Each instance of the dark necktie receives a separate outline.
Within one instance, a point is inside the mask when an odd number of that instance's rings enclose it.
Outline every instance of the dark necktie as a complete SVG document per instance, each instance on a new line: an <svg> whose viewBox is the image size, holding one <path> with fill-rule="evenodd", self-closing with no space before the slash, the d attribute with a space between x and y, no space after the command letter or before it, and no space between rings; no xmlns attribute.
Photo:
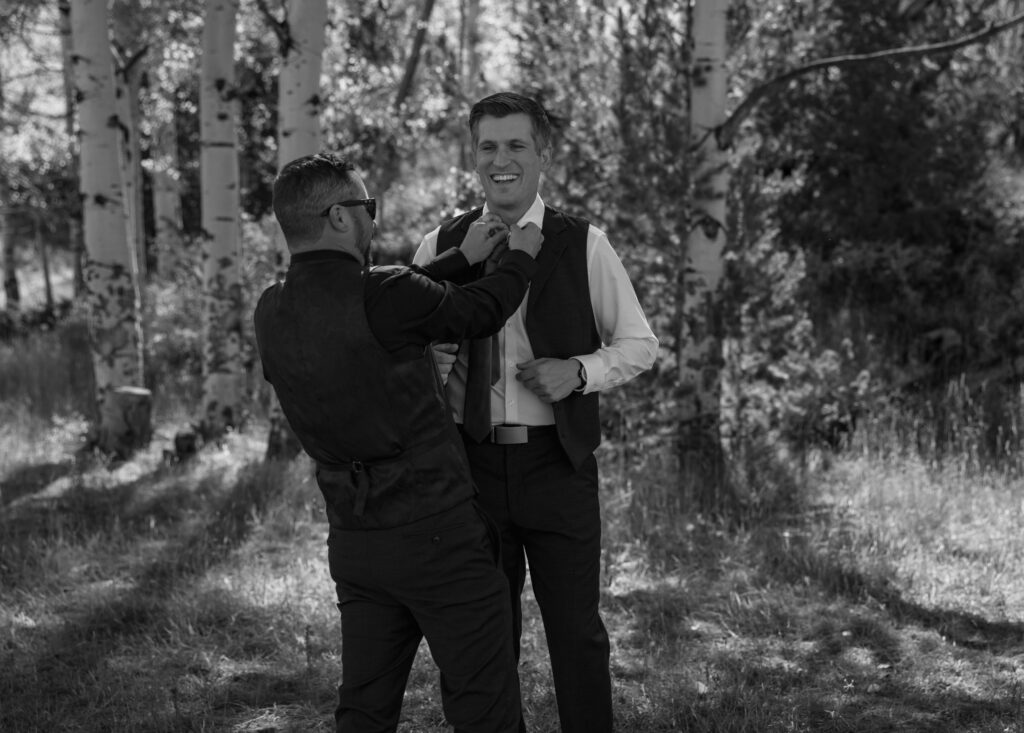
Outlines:
<svg viewBox="0 0 1024 733"><path fill-rule="evenodd" d="M463 415L465 432L476 442L481 442L491 430L490 400L491 386L499 381L501 374L501 359L498 334L488 337L469 340L466 384ZM490 274L496 267L501 255L507 247L503 244L496 247L485 263L484 274Z"/></svg>

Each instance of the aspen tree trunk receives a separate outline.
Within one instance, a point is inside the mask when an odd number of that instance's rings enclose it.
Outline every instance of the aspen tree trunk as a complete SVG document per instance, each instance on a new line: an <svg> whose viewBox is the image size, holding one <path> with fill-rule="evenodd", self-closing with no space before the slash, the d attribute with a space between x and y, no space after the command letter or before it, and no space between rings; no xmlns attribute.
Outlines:
<svg viewBox="0 0 1024 733"><path fill-rule="evenodd" d="M244 378L242 362L242 299L240 273L239 175L235 130L237 102L234 69L234 47L238 0L208 0L202 38L200 117L203 258L204 328L202 412L200 431L206 439L219 437L229 428L239 426Z"/></svg>
<svg viewBox="0 0 1024 733"><path fill-rule="evenodd" d="M34 231L36 248L40 259L44 283L45 312L48 317L55 316L55 307L49 261L48 249L43 234L42 216L38 208L34 210Z"/></svg>
<svg viewBox="0 0 1024 733"><path fill-rule="evenodd" d="M281 39L284 58L279 80L278 119L278 170L296 158L319 151L321 137L319 116L322 102L320 87L326 20L326 0L289 0L286 7L286 19L283 25L287 36ZM279 227L276 231L277 255L282 273L288 258L287 248Z"/></svg>
<svg viewBox="0 0 1024 733"><path fill-rule="evenodd" d="M169 277L177 267L179 256L184 245L182 233L183 229L177 140L173 111L168 110L172 118L158 123L152 145L152 183L155 231L156 271L163 277Z"/></svg>
<svg viewBox="0 0 1024 733"><path fill-rule="evenodd" d="M144 67L142 63L144 52L140 52L129 58L120 60L116 75L116 95L118 116L122 138L120 162L123 185L128 243L134 248L139 282L144 282L147 274L147 258L143 214L141 152L139 125L141 115L139 98Z"/></svg>
<svg viewBox="0 0 1024 733"><path fill-rule="evenodd" d="M428 25L436 0L424 0L420 16L415 29L412 48L407 58L404 72L396 96L394 107L396 113L401 113L401 109L412 92L415 75L421 55Z"/></svg>
<svg viewBox="0 0 1024 733"><path fill-rule="evenodd" d="M0 265L3 271L3 289L5 297L5 311L13 327L20 313L20 290L17 275L16 253L14 245L13 230L10 225L12 210L10 203L9 188L6 178L0 177Z"/></svg>
<svg viewBox="0 0 1024 733"><path fill-rule="evenodd" d="M713 511L722 508L726 494L719 418L723 356L720 311L721 285L724 272L726 197L729 180L728 157L708 132L726 119L726 27L728 0L695 0L692 12L693 64L690 74L690 137L694 142L704 139L694 156L692 224L686 243L681 299L682 307L678 357L681 403L680 440L684 484L699 488L702 507Z"/></svg>
<svg viewBox="0 0 1024 733"><path fill-rule="evenodd" d="M142 387L143 373L141 326L138 314L139 294L133 250L128 247L122 198L123 190L118 167L118 137L114 76L108 36L108 0L72 0L71 9L75 80L81 129L80 180L86 253L83 275L96 384L99 420L94 443L103 451L123 456L149 441L148 411L131 409L132 417L128 418L121 399L128 389L134 405L149 399Z"/></svg>
<svg viewBox="0 0 1024 733"><path fill-rule="evenodd" d="M150 84L154 92L150 98L149 114L153 122L150 149L150 168L152 179L152 199L155 236L154 241L156 271L165 279L172 277L181 263L185 244L183 224L177 127L177 103L175 98L180 62L174 58L169 46L165 45L153 51L159 59L154 69L154 83Z"/></svg>
<svg viewBox="0 0 1024 733"><path fill-rule="evenodd" d="M377 201L377 223L379 227L384 227L388 211L386 194L400 174L401 162L395 137L390 135L377 141L373 155L374 165L372 171L368 171L364 179ZM414 28L412 45L406 60L402 79L398 87L393 104L394 115L404 124L408 121L408 114L404 108L414 88L415 77L421 55L427 29L435 4L435 0L423 0L419 18Z"/></svg>
<svg viewBox="0 0 1024 733"><path fill-rule="evenodd" d="M10 210L0 202L0 251L2 255L3 287L5 298L5 311L11 319L16 320L21 311L19 283L17 277L16 257L12 229L9 224L10 220Z"/></svg>
<svg viewBox="0 0 1024 733"><path fill-rule="evenodd" d="M3 287L5 298L5 310L12 322L16 321L21 309L20 302L20 290L16 272L15 250L9 224L9 215L5 208L0 214L0 240L2 248Z"/></svg>
<svg viewBox="0 0 1024 733"><path fill-rule="evenodd" d="M479 27L480 9L480 0L464 0L463 15L463 26L461 36L462 67L463 78L462 82L464 91L470 100L476 101L484 85L484 81L481 76L480 33Z"/></svg>
<svg viewBox="0 0 1024 733"><path fill-rule="evenodd" d="M286 7L286 21L278 27L285 56L279 80L279 109L278 170L296 158L317 152L320 146L320 123L319 116L322 102L320 86L327 9L325 0L290 0ZM301 449L296 437L288 425L276 397L272 393L270 407L270 429L266 454L268 458L293 458ZM286 244L278 226L275 239L279 273L283 274L288 257Z"/></svg>
<svg viewBox="0 0 1024 733"><path fill-rule="evenodd" d="M9 184L7 178L0 176L0 266L3 272L3 288L5 296L5 310L13 326L20 311L20 293L16 272L16 261L12 227L10 226L12 209L11 205ZM4 112L3 70L0 68L0 124L4 121L3 110ZM4 162L0 155L0 163Z"/></svg>
<svg viewBox="0 0 1024 733"><path fill-rule="evenodd" d="M479 24L480 10L480 0L463 0L461 7L462 25L460 36L460 69L461 75L460 84L463 95L472 102L480 98L483 81L481 77L481 58L479 50L480 38ZM460 169L466 171L472 170L472 146L470 133L466 125L460 125L459 148Z"/></svg>
<svg viewBox="0 0 1024 733"><path fill-rule="evenodd" d="M72 35L70 19L70 0L58 0L59 16L59 30L63 60L62 67L63 88L65 100L65 130L68 142L68 151L71 164L70 169L77 178L80 166L75 123L75 102L74 69L72 54ZM82 266L85 249L83 238L81 213L78 209L69 213L67 220L69 242L74 264L73 291L76 298L84 291Z"/></svg>

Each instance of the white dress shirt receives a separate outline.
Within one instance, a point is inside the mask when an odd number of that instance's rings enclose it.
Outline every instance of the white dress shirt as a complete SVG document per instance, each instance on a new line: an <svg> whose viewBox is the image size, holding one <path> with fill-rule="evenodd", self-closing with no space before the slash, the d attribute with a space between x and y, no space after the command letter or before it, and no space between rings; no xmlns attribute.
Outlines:
<svg viewBox="0 0 1024 733"><path fill-rule="evenodd" d="M592 353L572 356L584 365L588 377L584 393L599 391L623 384L652 366L657 356L658 340L650 329L625 269L612 248L605 233L591 225L587 231L586 255L589 290L597 330L603 346ZM525 327L528 294L498 334L502 362L501 377L491 388L491 424L548 425L555 423L552 407L515 379L518 364L535 358ZM461 424L467 371L467 348L461 348L447 384L455 420ZM419 266L431 261L437 254L438 227L425 236L414 256L413 263ZM539 195L517 223L520 227L531 222L542 228L545 206Z"/></svg>

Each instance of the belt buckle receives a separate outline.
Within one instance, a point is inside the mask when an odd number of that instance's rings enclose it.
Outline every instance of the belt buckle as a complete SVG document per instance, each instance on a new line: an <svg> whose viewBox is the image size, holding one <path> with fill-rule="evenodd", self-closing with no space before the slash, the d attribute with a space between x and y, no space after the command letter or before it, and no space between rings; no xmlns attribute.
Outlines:
<svg viewBox="0 0 1024 733"><path fill-rule="evenodd" d="M501 445L520 444L524 444L528 442L528 428L524 425L497 425L492 428L491 437L493 443Z"/></svg>

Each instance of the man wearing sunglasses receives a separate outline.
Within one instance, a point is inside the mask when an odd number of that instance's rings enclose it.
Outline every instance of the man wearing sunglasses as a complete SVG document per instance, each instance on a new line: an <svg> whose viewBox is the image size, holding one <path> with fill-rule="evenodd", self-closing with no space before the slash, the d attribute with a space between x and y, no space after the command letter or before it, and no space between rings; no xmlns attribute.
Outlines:
<svg viewBox="0 0 1024 733"><path fill-rule="evenodd" d="M342 620L342 676L335 722L339 731L394 731L397 727L404 689L420 640L425 637L440 671L444 714L459 733L516 732L520 718L520 698L513 649L507 584L498 563L498 537L477 506L464 447L449 412L429 343L484 336L496 332L524 297L543 238L537 225L510 230L496 217L482 217L451 252L422 267L368 267L369 252L374 230L375 204L352 165L336 155L320 154L294 160L283 168L274 183L274 210L292 255L286 279L263 292L254 315L257 344L264 371L305 451L315 460L329 524L328 558ZM471 265L484 261L506 237L509 248L492 274L467 285L443 284L439 281L467 282Z"/></svg>

